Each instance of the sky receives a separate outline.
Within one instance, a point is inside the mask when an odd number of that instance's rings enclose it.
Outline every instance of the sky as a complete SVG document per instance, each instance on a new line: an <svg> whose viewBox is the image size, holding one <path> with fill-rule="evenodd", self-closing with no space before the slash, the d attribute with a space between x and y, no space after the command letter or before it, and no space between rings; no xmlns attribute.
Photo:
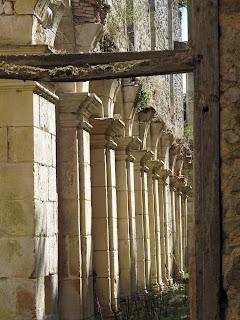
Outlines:
<svg viewBox="0 0 240 320"><path fill-rule="evenodd" d="M182 41L188 41L188 29L187 12L187 8L184 7L180 9L182 13ZM186 93L186 74L184 74L183 77L183 92Z"/></svg>

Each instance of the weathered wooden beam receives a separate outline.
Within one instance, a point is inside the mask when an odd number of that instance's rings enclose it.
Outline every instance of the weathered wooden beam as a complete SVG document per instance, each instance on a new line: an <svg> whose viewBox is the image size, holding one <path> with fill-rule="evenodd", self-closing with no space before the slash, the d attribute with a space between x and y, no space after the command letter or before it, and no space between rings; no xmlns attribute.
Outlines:
<svg viewBox="0 0 240 320"><path fill-rule="evenodd" d="M136 54L122 53L117 55L113 54L107 54L108 59L105 58L105 54L84 54L84 61L89 63L83 63L81 59L81 54L77 55L79 63L75 57L74 63L69 65L70 61L68 55L65 55L65 64L63 61L63 55L46 55L41 56L37 55L31 56L1 56L2 61L0 64L0 78L5 79L12 79L29 80L51 82L71 82L95 80L105 79L124 78L140 76L148 76L190 72L194 69L194 59L190 50L180 50L176 51L160 52L156 54L152 53L146 60L146 53L140 52ZM99 56L98 61L102 63L97 66L92 56ZM41 59L46 59L40 68L39 66ZM49 60L54 61L50 68L45 68L51 64ZM137 58L137 60L130 60L131 56ZM124 62L115 62L116 60L122 61Z"/></svg>
<svg viewBox="0 0 240 320"><path fill-rule="evenodd" d="M192 46L194 51L199 58L199 63L196 65L194 73L195 94L194 119L194 156L195 184L194 189L195 215L196 223L195 227L196 241L195 245L196 255L195 267L196 269L196 286L195 291L196 295L195 308L191 319L198 320L208 319L215 320L220 320L220 299L221 277L221 246L220 191L220 153L219 149L220 139L220 130L219 115L220 111L219 94L219 29L218 20L219 0L200 0L202 1L192 0L190 16Z"/></svg>
<svg viewBox="0 0 240 320"><path fill-rule="evenodd" d="M173 60L180 60L179 63L185 60L189 62L193 59L192 53L190 49L183 50L174 50L154 51L132 52L124 52L102 53L91 53L69 54L48 54L18 55L0 55L0 61L10 64L29 66L51 69L57 67L63 67L67 66L82 67L88 65L99 65L118 62L123 62L143 60L150 61L160 61L165 62L169 64L172 62L177 63Z"/></svg>

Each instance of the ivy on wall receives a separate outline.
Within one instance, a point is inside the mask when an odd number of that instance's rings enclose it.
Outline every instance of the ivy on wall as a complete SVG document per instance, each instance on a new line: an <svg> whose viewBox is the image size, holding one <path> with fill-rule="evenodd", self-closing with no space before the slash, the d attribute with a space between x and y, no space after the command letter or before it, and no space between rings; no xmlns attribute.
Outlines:
<svg viewBox="0 0 240 320"><path fill-rule="evenodd" d="M150 91L147 89L142 87L140 91L139 92L137 100L137 106L138 112L140 112L144 110L149 108L150 96Z"/></svg>

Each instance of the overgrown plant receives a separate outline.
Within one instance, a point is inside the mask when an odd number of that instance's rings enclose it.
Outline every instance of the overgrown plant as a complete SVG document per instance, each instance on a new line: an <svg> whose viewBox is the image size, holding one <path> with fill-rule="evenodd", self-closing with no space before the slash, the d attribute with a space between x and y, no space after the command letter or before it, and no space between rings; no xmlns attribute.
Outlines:
<svg viewBox="0 0 240 320"><path fill-rule="evenodd" d="M147 89L143 87L142 87L140 91L139 92L137 99L137 106L138 112L140 112L144 110L144 109L148 109L149 108L150 96L151 98L150 93L151 92Z"/></svg>
<svg viewBox="0 0 240 320"><path fill-rule="evenodd" d="M188 1L186 0L179 0L179 7L187 7Z"/></svg>
<svg viewBox="0 0 240 320"><path fill-rule="evenodd" d="M122 320L172 320L189 319L189 310L188 287L188 281L186 280L180 285L175 286L167 288L162 292L158 293L150 292L132 297L121 302L122 316Z"/></svg>
<svg viewBox="0 0 240 320"><path fill-rule="evenodd" d="M189 123L185 125L184 130L184 135L188 143L192 141L193 139L193 125L190 123Z"/></svg>

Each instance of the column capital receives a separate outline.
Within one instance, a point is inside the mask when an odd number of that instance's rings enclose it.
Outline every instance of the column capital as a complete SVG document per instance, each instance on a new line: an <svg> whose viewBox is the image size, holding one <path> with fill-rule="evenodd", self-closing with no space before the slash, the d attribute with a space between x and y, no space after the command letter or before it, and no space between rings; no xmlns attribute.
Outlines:
<svg viewBox="0 0 240 320"><path fill-rule="evenodd" d="M180 176L172 176L170 179L170 187L171 185L173 189L179 193L182 193L187 183L186 177L182 175Z"/></svg>
<svg viewBox="0 0 240 320"><path fill-rule="evenodd" d="M154 160L152 161L153 171L158 174L161 175L159 174L160 172L161 170L162 172L164 165L164 161L160 160Z"/></svg>
<svg viewBox="0 0 240 320"><path fill-rule="evenodd" d="M103 111L101 100L94 94L86 92L82 93L75 93L68 92L70 93L59 93L59 100L57 105L59 112L59 118L61 124L67 127L76 127L78 126L88 131L91 130L92 127L89 122L90 117L102 117Z"/></svg>
<svg viewBox="0 0 240 320"><path fill-rule="evenodd" d="M182 191L183 195L187 198L192 196L192 190L193 192L192 186L188 185L182 187Z"/></svg>
<svg viewBox="0 0 240 320"><path fill-rule="evenodd" d="M135 151L136 150L132 151L132 154L136 160L136 163L140 165L138 166L141 166L143 170L149 170L148 165L147 167L147 162L153 157L153 153L151 151L143 150L139 150Z"/></svg>
<svg viewBox="0 0 240 320"><path fill-rule="evenodd" d="M117 148L117 144L116 142L117 138L123 137L124 135L124 129L125 127L124 122L119 119L111 118L94 118L96 119L91 119L90 122L93 127L92 132L92 140L91 144L95 147L102 147L104 146L111 149L115 149Z"/></svg>
<svg viewBox="0 0 240 320"><path fill-rule="evenodd" d="M126 160L133 162L136 160L132 153L132 150L135 149L140 149L141 145L141 140L137 137L130 137L126 136L124 137L116 137L116 139L115 140L117 144L116 155L122 156L126 156Z"/></svg>

